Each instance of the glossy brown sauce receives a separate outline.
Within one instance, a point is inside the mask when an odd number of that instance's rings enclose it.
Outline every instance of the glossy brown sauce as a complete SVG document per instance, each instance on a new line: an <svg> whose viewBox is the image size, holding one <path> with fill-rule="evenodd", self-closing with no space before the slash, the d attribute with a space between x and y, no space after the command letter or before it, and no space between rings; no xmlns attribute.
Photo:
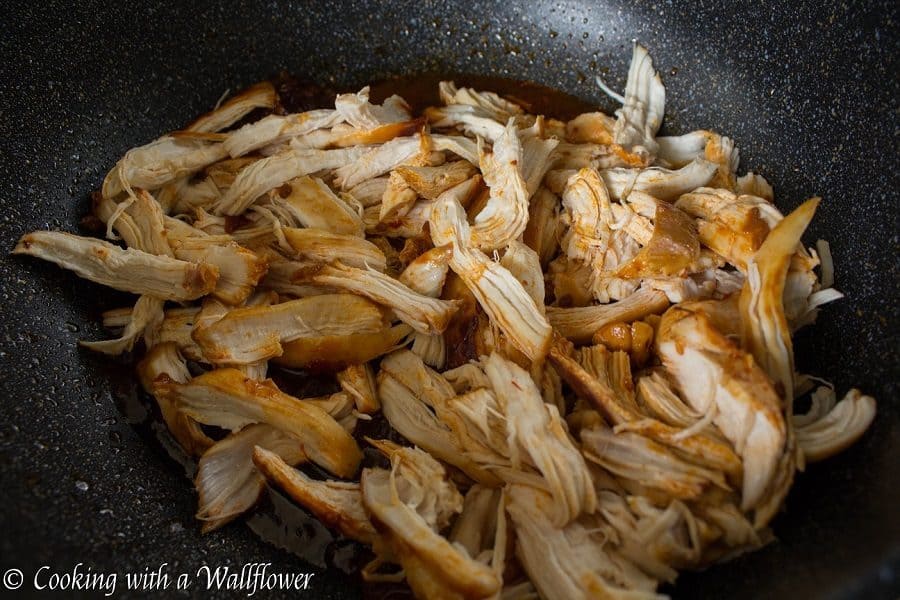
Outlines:
<svg viewBox="0 0 900 600"><path fill-rule="evenodd" d="M309 513L274 488L269 488L256 508L241 518L262 540L288 551L317 568L337 569L355 577L372 556L369 549L330 530ZM426 74L391 78L372 84L370 98L376 103L393 94L398 94L408 101L415 115L430 105L439 105L438 82L451 78L457 85L494 92L522 106L528 112L565 120L597 108L573 96L535 83L485 76ZM142 390L134 373L134 362L127 358L123 363L103 363L100 369L110 382L117 407L127 422L134 426L140 435L159 451L179 464L192 482L196 474L197 462L182 450L166 428L154 399ZM296 397L310 397L338 391L333 376L281 368L270 362L269 375L281 390ZM360 420L354 434L364 453L363 466L386 466L384 459L364 441L364 436L379 439L387 438L406 443L378 413L371 421ZM317 86L307 89L283 78L283 74L277 82L285 106L290 110L307 110L324 105L323 98L334 98ZM367 584L362 586L363 597L382 600L413 598L405 584ZM299 467L311 477L328 478L328 474L314 465L308 464ZM467 343L464 336L457 342L463 346Z"/></svg>

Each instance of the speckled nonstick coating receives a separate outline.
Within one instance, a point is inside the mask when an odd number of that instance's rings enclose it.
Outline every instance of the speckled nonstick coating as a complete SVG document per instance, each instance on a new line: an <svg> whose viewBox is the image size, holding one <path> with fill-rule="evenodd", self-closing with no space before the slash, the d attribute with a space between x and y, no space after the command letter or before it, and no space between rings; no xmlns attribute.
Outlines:
<svg viewBox="0 0 900 600"><path fill-rule="evenodd" d="M759 170L774 184L778 205L788 210L813 193L825 197L807 239L829 238L834 253L838 286L848 297L824 309L817 326L801 334L797 351L801 370L832 378L841 392L856 384L879 399L879 413L871 432L845 454L800 473L784 513L773 525L779 540L763 550L701 574L682 574L674 596L748 598L897 597L900 542L900 410L898 406L898 235L896 3L756 2L740 6L727 2L504 2L338 2L245 4L116 2L109 4L4 2L0 30L0 303L0 486L1 570L18 566L28 575L44 563L64 570L79 562L119 574L169 562L172 569L194 571L204 562L213 565L273 562L277 571L303 570L295 558L262 542L240 523L203 537L193 519L195 495L181 468L141 439L114 402L113 386L127 384L127 374L111 379L108 362L76 347L77 340L103 338L97 315L126 299L44 263L6 255L21 233L48 228L74 231L104 173L125 150L182 125L213 105L225 89L235 90L285 69L344 87L390 74L442 70L528 79L559 88L613 109L591 81L596 73L621 90L633 37L649 46L667 87L666 131L677 133L708 126L737 139L744 168ZM363 592L341 573L318 572L310 597L351 598Z"/></svg>

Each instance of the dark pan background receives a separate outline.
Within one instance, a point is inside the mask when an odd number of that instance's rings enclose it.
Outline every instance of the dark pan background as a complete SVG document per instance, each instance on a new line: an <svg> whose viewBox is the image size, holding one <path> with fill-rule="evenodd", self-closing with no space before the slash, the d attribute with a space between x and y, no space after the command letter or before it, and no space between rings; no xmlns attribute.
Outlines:
<svg viewBox="0 0 900 600"><path fill-rule="evenodd" d="M674 594L678 597L731 598L896 597L900 587L900 481L900 409L898 405L898 235L897 4L856 2L537 2L506 0L499 2L431 2L189 3L3 2L0 20L0 465L0 570L18 566L29 580L40 564L64 571L81 561L99 571L139 571L168 561L170 571L196 572L198 566L272 562L278 571L305 570L291 555L261 542L240 522L202 538L193 519L195 496L182 468L139 436L131 424L144 415L121 414L112 393L127 377L110 378L109 362L76 347L77 340L102 338L98 314L127 300L47 264L7 256L19 235L34 229L76 229L89 195L122 152L181 126L212 106L226 89L235 90L286 69L342 88L386 75L428 71L455 71L528 79L559 88L614 110L591 81L598 72L615 88L622 89L633 37L648 45L667 86L666 132L681 133L705 126L735 137L741 150L742 168L759 170L774 184L778 206L789 210L814 193L825 198L806 240L824 237L831 241L839 286L848 298L824 309L817 326L799 336L800 370L832 378L841 393L856 384L879 399L879 414L870 432L848 452L801 474L774 529L779 540L766 549L701 574L684 574ZM318 571L310 598L359 597L359 586L343 575Z"/></svg>

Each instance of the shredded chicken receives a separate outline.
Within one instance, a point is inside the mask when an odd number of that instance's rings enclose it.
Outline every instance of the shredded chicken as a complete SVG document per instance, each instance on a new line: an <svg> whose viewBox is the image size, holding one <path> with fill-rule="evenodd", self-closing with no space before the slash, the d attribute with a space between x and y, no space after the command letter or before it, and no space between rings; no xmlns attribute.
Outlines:
<svg viewBox="0 0 900 600"><path fill-rule="evenodd" d="M470 234L470 240L473 245L484 250L490 250L504 247L523 233L528 222L529 197L522 171L523 152L513 118L494 144L492 153L481 153L480 165L485 182L490 189L490 199L475 218Z"/></svg>
<svg viewBox="0 0 900 600"><path fill-rule="evenodd" d="M517 533L516 554L529 577L543 598L564 600L598 598L658 599L654 591L656 582L606 545L607 537L603 531L579 522L572 523L563 528L558 527L548 516L552 511L553 500L551 496L533 487L522 485L513 485L509 487L510 503L507 509Z"/></svg>
<svg viewBox="0 0 900 600"><path fill-rule="evenodd" d="M349 266L363 269L370 268L383 273L387 265L387 260L382 251L374 244L358 236L343 234L312 228L285 228L283 231L287 240L299 261L330 262L338 260L344 264Z"/></svg>
<svg viewBox="0 0 900 600"><path fill-rule="evenodd" d="M802 421L795 415L794 422L798 444L806 460L812 462L823 460L847 448L859 438L868 428L875 416L876 404L872 397L863 395L857 390L853 389L839 402L835 402L834 391L828 387L822 386L812 395L816 410L811 410Z"/></svg>
<svg viewBox="0 0 900 600"><path fill-rule="evenodd" d="M283 457L261 445L257 445L253 450L252 458L253 462L265 478L275 484L301 505L308 509L327 525L334 527L347 537L369 544L373 543L377 535L363 508L359 484L335 481L317 481L294 469Z"/></svg>
<svg viewBox="0 0 900 600"><path fill-rule="evenodd" d="M840 397L829 382L796 372L792 334L815 320L822 306L843 296L835 286L835 260L825 239L808 248L800 240L820 201L813 198L785 216L775 205L773 188L759 173L738 174L740 153L733 139L708 129L660 137L666 90L646 48L635 43L623 95L597 82L621 106L614 116L589 111L566 122L532 113L528 102L442 81L437 91L441 103L416 114L398 94L375 104L368 88L335 96L333 105L286 115L273 83L253 85L187 126L124 153L92 197L91 221L105 228L106 240L40 230L22 236L13 253L43 258L98 284L137 295L128 305L102 314L112 339L80 343L107 356L135 352L139 382L152 398L173 441L197 464L198 519L207 533L252 509L270 483L344 537L369 546L375 559L361 571L365 581L406 581L417 598L516 599L658 598L658 584L769 543L768 524L781 508L798 469L836 454L863 437L876 415L876 400L853 388ZM310 372L333 388L314 398L294 380ZM807 413L795 414L794 401L812 398ZM312 463L341 479L323 479Z"/></svg>
<svg viewBox="0 0 900 600"><path fill-rule="evenodd" d="M613 142L624 150L635 155L645 164L653 158L659 148L654 138L662 123L665 103L665 90L658 72L654 69L652 60L645 48L638 44L634 44L633 54L624 95L623 107L617 111L618 118L613 130Z"/></svg>
<svg viewBox="0 0 900 600"><path fill-rule="evenodd" d="M240 308L229 311L215 322L195 330L193 336L204 356L210 363L245 364L278 356L283 353L283 343L302 337L336 336L375 332L383 328L384 316L377 306L357 296L342 294L325 294L271 305Z"/></svg>
<svg viewBox="0 0 900 600"><path fill-rule="evenodd" d="M459 512L462 508L462 499L454 488L449 489L444 469L424 452L401 448L391 451L392 470L368 469L363 471L361 482L363 503L376 529L384 539L392 557L403 566L407 580L416 595L422 598L488 598L500 590L501 580L490 567L477 561L461 546L452 545L440 532L442 511Z"/></svg>
<svg viewBox="0 0 900 600"><path fill-rule="evenodd" d="M481 251L470 247L470 228L466 222L463 208L455 198L443 195L436 203L432 211L431 224L432 237L436 245L452 244L453 252L449 265L466 283L492 321L505 333L516 347L532 360L539 361L546 353L549 344L551 331L550 325L517 279L501 265L491 260Z"/></svg>
<svg viewBox="0 0 900 600"><path fill-rule="evenodd" d="M392 309L399 318L419 332L429 334L437 334L442 333L457 306L455 302L432 298L417 293L399 281L391 277L370 269L364 270L343 265L339 263L325 266L311 277L312 282L341 289L370 299Z"/></svg>
<svg viewBox="0 0 900 600"><path fill-rule="evenodd" d="M265 423L299 438L309 459L340 476L349 477L355 473L362 455L352 437L325 411L310 403L305 403L282 392L269 380L261 382L251 380L235 369L218 369L196 377L184 384L157 380L153 389L173 402L181 411L202 423L235 430L252 423Z"/></svg>
<svg viewBox="0 0 900 600"><path fill-rule="evenodd" d="M701 414L713 413L712 421L733 444L737 453L742 457L744 470L742 507L746 510L758 504L772 477L785 444L786 426L781 410L781 402L772 382L749 354L731 341L717 324L714 312L718 307L709 301L674 306L662 318L656 344L663 363L678 383L684 396L694 409Z"/></svg>
<svg viewBox="0 0 900 600"><path fill-rule="evenodd" d="M255 447L267 448L289 464L301 463L305 456L302 441L267 424L253 424L229 435L209 448L199 460L195 484L198 491L198 505L197 518L204 522L203 531L207 532L219 528L244 513L257 503L264 490L264 480L254 467L253 452Z"/></svg>
<svg viewBox="0 0 900 600"><path fill-rule="evenodd" d="M24 235L12 252L16 254L25 254L53 262L74 272L81 277L119 290L155 297L164 300L186 301L199 298L214 291L219 274L218 268L205 262L197 264L164 256L159 256L131 248L125 249L103 241L59 232L37 231Z"/></svg>
<svg viewBox="0 0 900 600"><path fill-rule="evenodd" d="M157 380L163 377L177 383L187 383L191 377L187 365L176 344L172 342L162 342L152 347L138 365L138 376L145 391L154 396L168 430L182 448L188 455L198 457L215 443L202 430L198 423L184 412L172 401L162 394L157 393L155 386Z"/></svg>

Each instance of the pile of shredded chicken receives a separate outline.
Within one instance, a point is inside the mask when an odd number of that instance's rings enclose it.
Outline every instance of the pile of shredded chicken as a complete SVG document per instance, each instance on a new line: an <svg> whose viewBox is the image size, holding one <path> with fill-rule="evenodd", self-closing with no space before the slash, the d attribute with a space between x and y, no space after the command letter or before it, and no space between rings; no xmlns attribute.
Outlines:
<svg viewBox="0 0 900 600"><path fill-rule="evenodd" d="M47 230L25 234L14 251L51 261L89 280L138 295L135 304L103 315L120 337L83 344L109 356L146 347L137 372L177 442L200 462L196 482L204 531L217 528L251 508L270 482L342 535L370 546L376 558L362 573L367 580L405 580L419 598L651 598L682 569L699 568L761 546L798 470L842 450L859 438L875 417L875 400L852 389L839 402L831 384L795 371L791 334L814 321L820 305L838 299L827 242L807 249L800 240L820 201L813 197L786 216L774 205L772 187L758 174L737 175L738 152L732 140L710 130L658 138L666 92L646 50L637 44L616 117L594 111L565 122L531 114L495 93L440 84L441 105L415 116L398 95L373 105L366 89L336 97L333 108L267 116L237 127L252 110L276 107L276 91L267 82L250 88L185 128L127 152L106 177L92 209L112 242ZM266 379L268 363L332 373L341 391L324 397L296 398ZM387 460L364 469L355 426L380 411L405 443L367 439ZM319 480L294 467L310 461L333 475ZM800 415L792 407L801 396L812 408ZM215 440L201 424L231 432Z"/></svg>

